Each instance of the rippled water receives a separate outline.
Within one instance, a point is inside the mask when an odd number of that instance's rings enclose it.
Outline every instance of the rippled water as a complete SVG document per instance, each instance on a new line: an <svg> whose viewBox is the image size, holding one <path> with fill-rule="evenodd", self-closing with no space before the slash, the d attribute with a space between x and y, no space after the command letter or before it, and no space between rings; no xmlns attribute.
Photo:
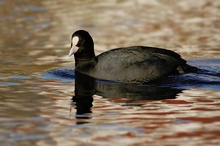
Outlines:
<svg viewBox="0 0 220 146"><path fill-rule="evenodd" d="M168 145L218 145L220 132L220 39L220 2L208 0L193 1L189 0L180 1L170 0L141 0L131 1L117 0L95 1L97 0L75 1L68 0L62 1L39 1L17 0L8 1L0 0L0 7L0 89L0 142L2 146L19 145L111 145ZM168 77L176 82L164 82L160 84L142 85L121 84L103 81L97 81L74 73L73 58L67 58L70 45L70 36L76 29L87 29L93 37L95 42L96 54L115 47L121 47L133 45L145 45L169 48L179 53L188 60L189 64L199 67L202 71L198 73L194 73L170 77Z"/></svg>

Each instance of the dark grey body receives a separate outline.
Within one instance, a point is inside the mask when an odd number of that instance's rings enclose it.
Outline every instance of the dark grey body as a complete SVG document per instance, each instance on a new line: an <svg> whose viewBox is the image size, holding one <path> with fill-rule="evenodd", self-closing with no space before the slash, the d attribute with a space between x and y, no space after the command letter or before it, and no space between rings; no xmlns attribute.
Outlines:
<svg viewBox="0 0 220 146"><path fill-rule="evenodd" d="M149 47L135 46L133 47L121 48L110 50L88 60L77 60L76 68L75 70L82 73L98 79L108 80L120 82L131 83L145 83L159 79L172 74L184 73L186 69L191 66L186 64L186 61L182 59L180 55L172 51L164 49Z"/></svg>

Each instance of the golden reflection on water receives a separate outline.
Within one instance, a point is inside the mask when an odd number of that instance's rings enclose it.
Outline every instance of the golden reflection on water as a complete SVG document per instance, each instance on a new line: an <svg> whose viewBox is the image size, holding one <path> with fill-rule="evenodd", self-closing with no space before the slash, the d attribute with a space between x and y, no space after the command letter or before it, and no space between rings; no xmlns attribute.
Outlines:
<svg viewBox="0 0 220 146"><path fill-rule="evenodd" d="M109 0L104 2L87 0L82 2L68 0L64 1L37 1L31 2L25 0L22 2L16 0L8 2L4 2L0 5L2 8L0 12L2 19L1 28L1 45L5 47L29 47L33 48L38 47L50 48L59 47L63 48L69 46L70 35L78 29L85 29L89 31L94 38L97 51L104 51L116 47L135 45L145 45L163 47L172 49L182 54L183 56L191 58L200 57L219 57L219 37L220 31L219 1L202 0L198 1L173 1L175 0L151 1L113 1Z"/></svg>
<svg viewBox="0 0 220 146"><path fill-rule="evenodd" d="M74 93L74 82L42 78L42 74L53 68L62 67L74 62L67 57L70 44L70 37L73 31L80 29L87 29L94 38L97 54L111 48L135 45L144 45L168 48L178 52L185 58L220 58L220 52L220 8L220 1L203 0L197 1L187 0L183 1L167 0L144 0L128 1L120 0L114 1L110 0L102 1L93 0L79 1L66 0L62 1L42 1L14 0L10 1L2 0L0 4L0 77L0 131L0 143L4 145L77 145L83 144L98 145L110 145L114 143L121 145L139 145L143 144L154 145L171 145L175 144L184 145L217 145L219 141L219 115L220 95L219 91L204 89L187 89L178 94L176 99L156 100L136 100L133 104L130 98L125 99L120 97L110 98L105 98L95 95L92 110L91 118L83 119L75 118L76 109L71 106L70 100Z"/></svg>

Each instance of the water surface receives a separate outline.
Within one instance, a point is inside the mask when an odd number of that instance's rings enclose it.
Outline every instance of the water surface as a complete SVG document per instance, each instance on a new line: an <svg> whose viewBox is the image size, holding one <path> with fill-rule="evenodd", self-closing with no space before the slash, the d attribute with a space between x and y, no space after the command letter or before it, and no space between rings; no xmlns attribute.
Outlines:
<svg viewBox="0 0 220 146"><path fill-rule="evenodd" d="M156 1L146 0L127 1L121 0L114 1L108 0L104 2L87 0L82 2L69 0L61 1L39 1L17 0L8 1L0 0L0 7L0 99L0 142L2 146L20 145L113 145L155 145L218 145L220 132L220 83L220 44L220 18L219 13L220 2L207 0L191 1L160 0ZM73 70L74 59L67 57L70 45L70 36L76 29L87 29L94 38L96 54L100 53L115 47L122 47L134 45L144 45L168 48L181 54L190 64L205 70L205 72L187 74L180 77L170 77L177 82L165 82L158 85L132 85L93 80L81 77L76 77Z"/></svg>

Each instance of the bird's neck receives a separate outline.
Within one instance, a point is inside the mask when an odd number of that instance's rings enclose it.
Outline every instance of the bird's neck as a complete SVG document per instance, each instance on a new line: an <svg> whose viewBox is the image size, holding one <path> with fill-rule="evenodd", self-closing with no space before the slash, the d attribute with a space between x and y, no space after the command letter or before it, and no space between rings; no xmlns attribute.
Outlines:
<svg viewBox="0 0 220 146"><path fill-rule="evenodd" d="M94 53L83 54L79 54L75 53L74 55L75 59L75 65L76 69L78 67L87 66L91 66L95 64L96 64L97 60L97 59Z"/></svg>

